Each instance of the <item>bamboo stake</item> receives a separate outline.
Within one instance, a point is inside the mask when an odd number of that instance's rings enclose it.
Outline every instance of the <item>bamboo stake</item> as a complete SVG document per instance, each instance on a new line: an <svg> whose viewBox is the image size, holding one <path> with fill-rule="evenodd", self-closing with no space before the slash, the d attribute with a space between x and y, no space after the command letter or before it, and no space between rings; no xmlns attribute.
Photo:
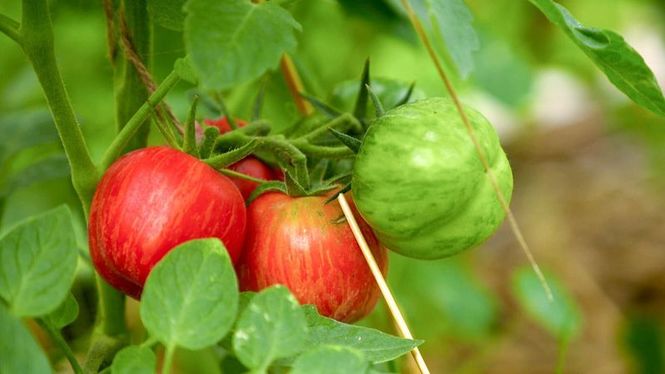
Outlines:
<svg viewBox="0 0 665 374"><path fill-rule="evenodd" d="M462 120L473 143L480 160L489 178L501 206L505 213L512 230L517 241L537 276L544 290L549 301L553 303L553 295L550 287L544 275L534 257L526 241L510 207L500 189L494 173L490 167L468 118L463 108L460 100L450 80L444 70L440 61L429 40L421 23L410 4L408 0L401 0L402 4L405 9L412 24L421 41L425 47L457 110Z"/></svg>
<svg viewBox="0 0 665 374"><path fill-rule="evenodd" d="M298 110L301 114L306 116L312 113L312 107L307 101L306 102L300 94L304 91L304 87L292 60L287 54L284 54L280 61L280 67L288 88L293 98Z"/></svg>
<svg viewBox="0 0 665 374"><path fill-rule="evenodd" d="M360 229L349 205L343 194L338 194L338 200L341 207L357 242L367 262L398 328L403 337L413 340L413 337L398 306L376 261ZM418 348L416 346L411 353L419 369L422 374L430 374L429 370Z"/></svg>

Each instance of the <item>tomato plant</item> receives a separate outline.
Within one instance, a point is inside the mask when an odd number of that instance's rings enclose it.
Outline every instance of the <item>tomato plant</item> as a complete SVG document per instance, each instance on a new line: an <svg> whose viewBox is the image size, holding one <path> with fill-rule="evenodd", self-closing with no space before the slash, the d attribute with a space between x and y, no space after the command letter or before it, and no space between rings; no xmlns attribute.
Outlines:
<svg viewBox="0 0 665 374"><path fill-rule="evenodd" d="M640 187L642 158L662 167L664 98L656 75L627 40L634 41L650 63L662 56L663 15L658 0L566 3L570 10L552 0L400 0L336 1L164 0L87 2L25 0L0 3L0 356L0 372L32 374L71 370L75 373L358 373L432 371L582 372L630 370L623 351L630 352L637 372L664 372L665 342L658 282L649 281L664 273L660 237L659 196ZM648 157L635 157L633 142L621 142L625 126L650 146ZM626 39L614 31L585 26L573 13L630 31ZM596 270L585 267L593 261L570 261L576 250L593 252L584 258L603 262ZM508 248L522 247L533 268L520 266ZM511 223L480 251L464 251L487 241L506 217ZM624 289L614 275L627 269L635 273ZM515 163L515 215L511 209L513 176L506 152ZM599 151L611 154L610 161L595 159ZM621 242L622 229L637 234ZM606 206L623 214L601 215ZM597 275L611 269L610 283ZM615 183L608 192L599 187L609 180ZM542 271L533 258L548 261ZM604 228L589 239L595 225ZM599 205L584 208L598 196Z"/></svg>
<svg viewBox="0 0 665 374"><path fill-rule="evenodd" d="M353 170L353 191L358 209L376 233L383 245L401 254L415 258L433 259L451 256L486 240L502 222L505 214L464 125L450 99L432 98L404 105L387 112L372 123L362 143ZM477 138L505 199L510 200L513 182L511 169L494 129L481 114L470 108L465 108Z"/></svg>
<svg viewBox="0 0 665 374"><path fill-rule="evenodd" d="M379 295L379 291L348 225L339 218L344 216L337 202L326 203L327 196L291 197L280 192L270 192L259 197L248 206L248 229L245 249L239 269L240 286L242 290L257 291L276 284L282 284L288 287L302 304L314 304L321 314L344 322L354 322L364 317L372 311ZM387 255L368 226L361 221L362 230L382 271L387 271Z"/></svg>
<svg viewBox="0 0 665 374"><path fill-rule="evenodd" d="M242 197L234 184L226 177L217 173L210 167L191 156L179 151L165 147L151 147L131 152L117 161L109 168L100 181L92 201L89 228L90 254L97 270L110 284L135 298L139 298L144 283L151 269L171 248L192 239L212 237L220 238L234 263L239 259L243 245L246 222L246 212Z"/></svg>

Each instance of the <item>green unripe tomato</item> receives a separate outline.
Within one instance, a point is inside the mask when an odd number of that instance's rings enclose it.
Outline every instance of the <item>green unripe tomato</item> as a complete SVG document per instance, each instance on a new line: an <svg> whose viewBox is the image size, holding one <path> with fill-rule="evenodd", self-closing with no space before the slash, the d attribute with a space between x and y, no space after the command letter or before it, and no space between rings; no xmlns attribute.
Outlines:
<svg viewBox="0 0 665 374"><path fill-rule="evenodd" d="M468 132L452 102L444 98L429 98L395 108L373 122L368 130L354 164L352 187L355 202L360 213L373 229L384 246L405 256L423 259L436 259L451 256L484 242L499 226L505 215ZM494 128L479 112L465 106L465 111L506 201L510 201L513 184L511 169Z"/></svg>

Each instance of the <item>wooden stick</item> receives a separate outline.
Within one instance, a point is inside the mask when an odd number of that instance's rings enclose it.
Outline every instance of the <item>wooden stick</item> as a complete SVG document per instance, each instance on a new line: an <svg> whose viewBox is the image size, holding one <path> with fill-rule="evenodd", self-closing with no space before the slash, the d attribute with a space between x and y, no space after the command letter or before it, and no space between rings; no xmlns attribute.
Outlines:
<svg viewBox="0 0 665 374"><path fill-rule="evenodd" d="M284 54L280 62L280 67L288 88L293 98L298 110L301 114L306 116L312 113L312 106L300 95L304 91L304 87L292 60L287 54Z"/></svg>
<svg viewBox="0 0 665 374"><path fill-rule="evenodd" d="M506 199L501 192L495 175L491 168L483 151L467 116L462 106L461 102L438 57L432 46L420 21L408 0L401 0L402 4L406 11L414 29L424 45L458 112L462 121L466 128L469 136L472 141L481 162L487 174L501 206L504 211L516 239L520 247L524 253L537 276L544 290L549 301L553 302L554 298L550 287L543 273L535 259L525 239L509 205Z"/></svg>
<svg viewBox="0 0 665 374"><path fill-rule="evenodd" d="M398 306L376 261L365 239L348 203L343 194L338 194L338 200L341 207L357 242L360 247L390 311L395 321L399 331L404 338L413 340L413 337ZM419 369L422 374L430 374L429 370L418 348L416 346L411 353Z"/></svg>

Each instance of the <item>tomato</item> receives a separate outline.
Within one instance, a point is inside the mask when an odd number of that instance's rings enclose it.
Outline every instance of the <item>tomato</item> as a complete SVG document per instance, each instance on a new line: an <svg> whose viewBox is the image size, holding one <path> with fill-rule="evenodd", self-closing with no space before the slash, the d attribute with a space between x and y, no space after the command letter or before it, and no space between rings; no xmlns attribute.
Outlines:
<svg viewBox="0 0 665 374"><path fill-rule="evenodd" d="M344 215L337 201L325 204L327 196L301 197L290 197L280 192L269 192L254 200L248 208L248 229L245 248L239 268L240 288L246 291L257 291L275 284L282 284L288 287L301 304L314 304L320 313L340 321L351 322L361 319L372 311L379 295L379 290L368 266L348 224L338 220ZM384 272L387 267L387 254L367 225L360 218L359 223L378 264Z"/></svg>
<svg viewBox="0 0 665 374"><path fill-rule="evenodd" d="M352 179L352 188L358 210L374 231L384 246L406 256L424 259L435 259L450 256L477 245L487 239L503 221L505 215L466 128L450 99L432 98L404 105L389 111L372 123L364 139L354 164ZM510 166L494 129L480 113L468 107L464 109L475 131L476 136L496 178L501 192L508 202L511 197L513 182Z"/></svg>
<svg viewBox="0 0 665 374"><path fill-rule="evenodd" d="M272 169L261 161L253 156L250 156L229 166L230 169L252 177L264 180L274 180L276 178ZM240 191L244 199L247 199L259 184L251 181L240 178L230 177L230 178Z"/></svg>
<svg viewBox="0 0 665 374"><path fill-rule="evenodd" d="M166 147L151 147L134 151L117 160L106 172L99 183L92 202L88 231L91 256L96 269L108 283L135 298L139 298L145 281L152 267L169 251L180 243L197 238L216 237L222 240L234 262L239 259L244 241L246 222L246 211L243 198L238 190L230 180L199 160L185 153Z"/></svg>

